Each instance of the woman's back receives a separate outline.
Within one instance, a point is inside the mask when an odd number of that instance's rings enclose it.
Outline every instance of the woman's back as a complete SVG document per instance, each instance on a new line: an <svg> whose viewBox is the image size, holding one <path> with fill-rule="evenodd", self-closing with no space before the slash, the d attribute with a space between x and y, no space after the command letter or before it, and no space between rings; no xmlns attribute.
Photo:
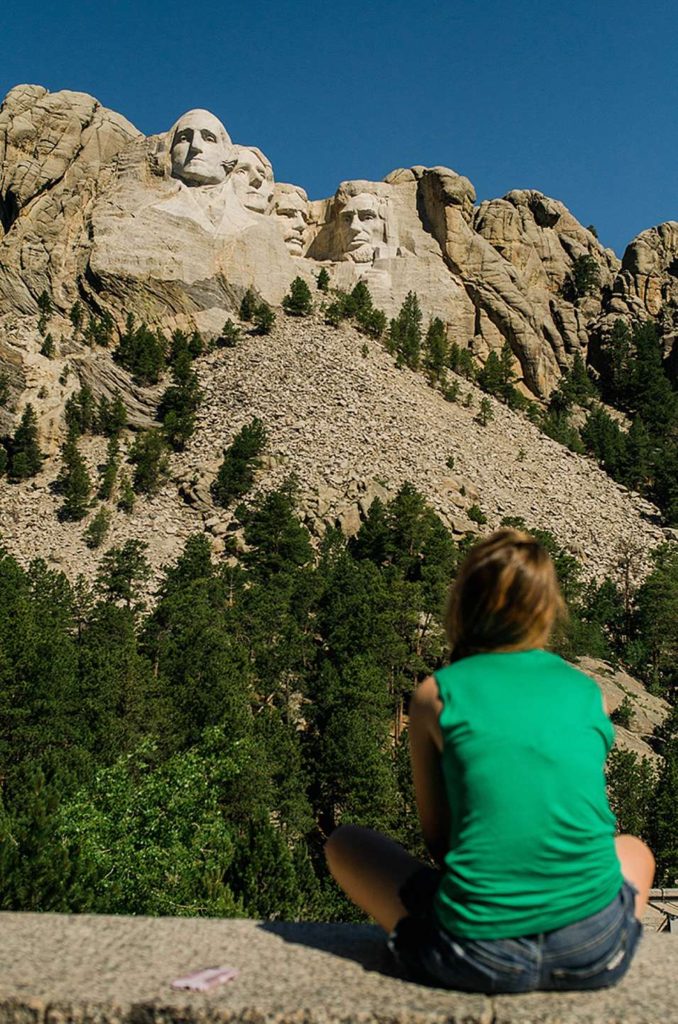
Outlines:
<svg viewBox="0 0 678 1024"><path fill-rule="evenodd" d="M439 721L443 739L442 766L451 819L450 838L443 879L436 900L436 916L450 932L472 938L524 936L560 928L606 906L619 890L622 879L614 844L615 820L607 802L603 766L614 735L596 683L557 656L540 649L522 651L484 653L461 659L434 674L443 705Z"/></svg>

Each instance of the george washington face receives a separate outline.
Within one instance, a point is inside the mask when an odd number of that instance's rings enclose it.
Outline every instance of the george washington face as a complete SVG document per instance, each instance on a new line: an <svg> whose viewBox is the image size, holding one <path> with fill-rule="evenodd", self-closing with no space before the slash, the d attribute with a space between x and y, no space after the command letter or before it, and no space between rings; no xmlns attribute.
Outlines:
<svg viewBox="0 0 678 1024"><path fill-rule="evenodd" d="M197 109L188 112L181 117L174 127L171 145L171 175L190 186L198 186L219 184L225 180L233 164L234 158L233 149L229 136L219 119L207 111Z"/></svg>

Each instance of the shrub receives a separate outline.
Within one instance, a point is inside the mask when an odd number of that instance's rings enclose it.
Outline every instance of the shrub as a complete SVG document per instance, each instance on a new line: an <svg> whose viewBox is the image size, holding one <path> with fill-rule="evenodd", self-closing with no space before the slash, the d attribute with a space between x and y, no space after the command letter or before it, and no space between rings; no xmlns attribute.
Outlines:
<svg viewBox="0 0 678 1024"><path fill-rule="evenodd" d="M469 519L479 525L485 525L487 522L487 518L480 508L477 504L472 504L467 511L467 515Z"/></svg>
<svg viewBox="0 0 678 1024"><path fill-rule="evenodd" d="M7 375L3 373L4 374L0 374L0 407L6 406L9 400L10 394L10 390L9 379Z"/></svg>

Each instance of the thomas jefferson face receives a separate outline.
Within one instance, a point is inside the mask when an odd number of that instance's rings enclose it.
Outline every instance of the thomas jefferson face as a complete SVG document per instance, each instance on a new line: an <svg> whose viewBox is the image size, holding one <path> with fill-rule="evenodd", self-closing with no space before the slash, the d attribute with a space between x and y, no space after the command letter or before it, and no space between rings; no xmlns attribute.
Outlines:
<svg viewBox="0 0 678 1024"><path fill-rule="evenodd" d="M386 224L378 198L370 193L364 192L349 198L343 206L339 215L339 232L341 246L346 258L360 263L373 261L376 248L385 242Z"/></svg>
<svg viewBox="0 0 678 1024"><path fill-rule="evenodd" d="M238 147L238 160L233 172L233 180L234 188L242 203L248 209L261 214L269 212L273 194L274 185L272 168L269 163L254 149L247 147Z"/></svg>
<svg viewBox="0 0 678 1024"><path fill-rule="evenodd" d="M215 116L204 110L192 110L183 115L175 125L171 146L171 175L190 186L214 185L223 182L229 172L232 159L232 146L225 128Z"/></svg>
<svg viewBox="0 0 678 1024"><path fill-rule="evenodd" d="M295 189L286 189L280 191L276 191L274 199L274 212L278 223L282 231L284 240L290 254L294 256L301 256L304 248L304 236L308 221L307 200Z"/></svg>

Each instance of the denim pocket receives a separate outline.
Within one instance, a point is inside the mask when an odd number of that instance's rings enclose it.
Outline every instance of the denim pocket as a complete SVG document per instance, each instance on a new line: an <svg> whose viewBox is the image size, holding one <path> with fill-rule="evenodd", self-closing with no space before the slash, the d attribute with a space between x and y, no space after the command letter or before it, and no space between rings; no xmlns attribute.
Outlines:
<svg viewBox="0 0 678 1024"><path fill-rule="evenodd" d="M625 925L615 941L603 956L586 965L551 969L553 987L557 989L591 989L611 986L622 977L628 968L635 945L634 936L630 936Z"/></svg>

